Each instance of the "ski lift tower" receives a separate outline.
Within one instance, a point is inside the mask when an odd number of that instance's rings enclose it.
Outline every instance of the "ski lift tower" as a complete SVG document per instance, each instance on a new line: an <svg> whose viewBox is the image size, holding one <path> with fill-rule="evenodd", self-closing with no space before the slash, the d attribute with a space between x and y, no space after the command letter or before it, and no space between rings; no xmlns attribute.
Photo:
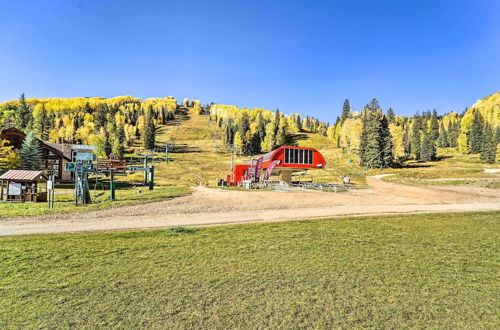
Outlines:
<svg viewBox="0 0 500 330"><path fill-rule="evenodd" d="M85 145L72 145L72 162L66 163L66 170L74 173L75 197L75 206L89 204L91 201L88 180L88 173L95 172L95 166L94 162L96 158L94 152L96 148L95 146Z"/></svg>

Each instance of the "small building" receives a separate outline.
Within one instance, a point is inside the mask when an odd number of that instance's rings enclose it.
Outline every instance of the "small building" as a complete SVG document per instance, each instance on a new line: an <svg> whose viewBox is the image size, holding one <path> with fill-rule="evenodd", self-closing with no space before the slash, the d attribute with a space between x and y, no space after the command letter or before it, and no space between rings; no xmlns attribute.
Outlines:
<svg viewBox="0 0 500 330"><path fill-rule="evenodd" d="M52 168L57 182L72 182L72 177L71 172L66 171L65 168L67 162L71 162L71 144L66 144L50 143L37 139L42 157L44 168L47 174ZM8 141L8 145L13 147L14 149L19 150L26 136L26 134L18 129L11 127L0 132L0 139Z"/></svg>
<svg viewBox="0 0 500 330"><path fill-rule="evenodd" d="M228 175L227 180L229 185L235 186L248 179L253 175L252 171L259 170L264 170L263 180L267 180L272 175L279 175L281 181L291 183L292 179L292 173L309 169L322 169L326 167L326 161L322 154L314 148L291 146L283 146L275 150L269 152L256 158L262 157L262 163L259 169L252 161L247 164L237 165L233 167L231 175Z"/></svg>
<svg viewBox="0 0 500 330"><path fill-rule="evenodd" d="M0 176L0 201L4 201L4 196L6 196L6 201L13 202L43 202L47 201L47 178L42 171L14 170L10 170Z"/></svg>

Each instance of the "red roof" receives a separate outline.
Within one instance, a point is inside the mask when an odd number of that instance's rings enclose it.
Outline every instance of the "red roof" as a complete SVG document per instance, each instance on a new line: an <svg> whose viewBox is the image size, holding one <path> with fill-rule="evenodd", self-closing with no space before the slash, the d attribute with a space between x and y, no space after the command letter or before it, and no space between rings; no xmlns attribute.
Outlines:
<svg viewBox="0 0 500 330"><path fill-rule="evenodd" d="M42 171L19 170L18 170L10 170L8 171L2 175L0 175L0 180L19 181L17 182L28 181L36 181L42 179L46 179L46 178Z"/></svg>

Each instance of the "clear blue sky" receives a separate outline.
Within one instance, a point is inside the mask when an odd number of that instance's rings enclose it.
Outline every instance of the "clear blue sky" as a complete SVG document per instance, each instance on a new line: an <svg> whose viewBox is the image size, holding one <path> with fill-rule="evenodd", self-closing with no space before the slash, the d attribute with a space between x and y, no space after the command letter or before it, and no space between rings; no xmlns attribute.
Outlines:
<svg viewBox="0 0 500 330"><path fill-rule="evenodd" d="M143 98L172 95L179 99L186 97L199 99L204 103L212 102L281 110L286 113L296 112L316 116L323 120L333 121L340 112L344 98L348 98L355 109L359 109L376 96L383 108L392 107L400 114L412 114L417 110L436 109L441 113L453 110L461 111L478 99L500 90L500 0L452 1L426 0L370 1L248 1L230 0L226 1L28 0L0 0L0 101L15 99L24 91L28 97L55 97L132 95Z"/></svg>

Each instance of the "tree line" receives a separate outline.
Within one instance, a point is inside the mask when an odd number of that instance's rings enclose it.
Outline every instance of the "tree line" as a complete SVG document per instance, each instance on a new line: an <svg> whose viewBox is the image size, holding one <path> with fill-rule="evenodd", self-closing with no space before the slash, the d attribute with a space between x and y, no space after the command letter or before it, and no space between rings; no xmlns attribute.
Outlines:
<svg viewBox="0 0 500 330"><path fill-rule="evenodd" d="M97 153L99 157L108 158L112 155L117 158L122 158L128 148L135 144L139 144L146 149L153 149L155 145L155 130L159 125L163 125L174 118L174 113L177 107L177 101L174 97L160 98L152 98L144 100L128 96L118 97L108 99L100 98L80 98L28 99L22 94L19 100L7 102L0 104L0 128L15 127L44 141L60 143L87 144L97 146ZM2 154L9 155L9 163L12 164L13 151L3 141L1 145Z"/></svg>
<svg viewBox="0 0 500 330"><path fill-rule="evenodd" d="M329 127L328 134L344 152L356 156L360 165L368 167L383 168L391 166L393 161L401 162L410 159L421 161L433 161L437 159L436 148L444 148L453 147L466 154L481 154L481 160L486 163L496 163L497 146L500 141L500 122L495 122L494 118L500 118L500 108L492 108L486 111L490 120L484 120L482 112L476 109L468 109L460 115L454 112L439 117L436 110L431 111L417 112L413 117L397 116L392 108L388 108L385 114L381 109L377 100L373 99L361 112L351 111L348 99L344 102L341 114L333 125Z"/></svg>

